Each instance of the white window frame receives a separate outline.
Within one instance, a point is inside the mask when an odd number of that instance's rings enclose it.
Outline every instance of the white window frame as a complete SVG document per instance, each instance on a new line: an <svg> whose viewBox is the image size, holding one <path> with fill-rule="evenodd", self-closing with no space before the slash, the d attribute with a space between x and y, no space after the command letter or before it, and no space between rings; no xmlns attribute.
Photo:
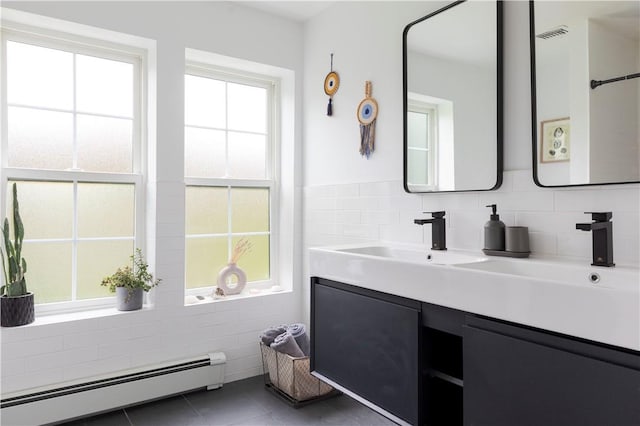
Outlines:
<svg viewBox="0 0 640 426"><path fill-rule="evenodd" d="M438 153L438 105L413 99L408 99L407 111L427 115L428 125L427 144L427 148L407 147L408 152L415 151L427 151L427 185L422 184L408 183L413 186L418 186L422 189L436 189L438 185L437 157Z"/></svg>
<svg viewBox="0 0 640 426"><path fill-rule="evenodd" d="M13 25L3 21L0 50L1 76L0 102L2 106L1 127L1 153L0 193L2 197L0 208L2 212L6 211L6 192L9 181L18 180L71 183L74 187L73 195L74 211L73 234L71 238L59 239L46 239L46 241L58 242L63 241L72 243L72 298L75 298L77 286L77 245L79 241L116 240L124 238L78 238L77 233L77 184L85 183L133 184L135 201L134 246L144 249L145 235L145 192L147 165L146 158L147 131L146 100L147 49L47 29L20 24ZM134 66L134 99L132 123L132 173L87 172L75 169L67 170L55 170L16 168L9 167L7 155L8 151L8 106L27 106L7 103L7 70L6 45L7 41L19 42L81 54L130 63ZM49 303L36 305L36 314L50 314L113 307L115 296L101 298ZM87 113L77 110L75 103L71 110L28 106L34 109L67 112L75 115L79 113L96 116L122 118L110 115ZM75 135L74 130L74 167L76 162Z"/></svg>
<svg viewBox="0 0 640 426"><path fill-rule="evenodd" d="M280 172L279 168L280 152L279 114L280 108L280 78L217 66L200 62L186 60L185 75L190 75L265 88L267 92L267 144L265 160L266 174L265 179L241 179L229 177L213 178L191 177L185 176L185 188L192 187L245 188L264 188L269 189L269 263L270 276L268 280L247 282L247 289L266 289L278 284L279 280L279 211L280 202L279 197L279 186ZM233 236L265 235L264 232L255 232L233 233L229 230L225 233L188 236L185 225L185 244L188 239L193 238L220 236L227 236L229 243L228 251L231 251L230 242ZM209 286L190 289L186 289L186 268L185 270L185 294L192 296L210 296L217 282L212 282ZM190 127L217 130L228 130L224 129L188 125L185 124L185 130ZM231 200L228 200L228 208L231 209Z"/></svg>

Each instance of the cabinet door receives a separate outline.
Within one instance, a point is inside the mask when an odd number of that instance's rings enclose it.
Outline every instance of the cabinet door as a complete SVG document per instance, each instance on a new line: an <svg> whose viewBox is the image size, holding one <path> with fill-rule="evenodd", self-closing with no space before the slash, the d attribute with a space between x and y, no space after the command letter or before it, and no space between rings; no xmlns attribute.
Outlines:
<svg viewBox="0 0 640 426"><path fill-rule="evenodd" d="M463 341L465 378L464 395L464 420L466 425L519 426L533 425L548 426L558 425L567 426L640 425L640 370L637 365L640 355L618 351L531 330L483 320L466 327Z"/></svg>
<svg viewBox="0 0 640 426"><path fill-rule="evenodd" d="M311 355L311 369L326 377L377 406L412 424L419 424L420 372L419 360L420 338L420 304L410 300L366 290L326 280L314 278L312 282Z"/></svg>

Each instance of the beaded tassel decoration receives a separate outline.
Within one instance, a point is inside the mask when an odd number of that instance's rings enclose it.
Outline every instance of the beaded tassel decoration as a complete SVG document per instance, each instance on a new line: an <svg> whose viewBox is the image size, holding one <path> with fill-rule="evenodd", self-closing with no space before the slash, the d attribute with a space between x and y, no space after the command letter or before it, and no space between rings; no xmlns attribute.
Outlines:
<svg viewBox="0 0 640 426"><path fill-rule="evenodd" d="M324 85L324 89L325 93L329 96L329 102L327 108L327 115L332 117L332 99L333 95L337 92L339 85L340 81L339 77L337 73L333 71L333 52L331 55L331 70L325 78Z"/></svg>
<svg viewBox="0 0 640 426"><path fill-rule="evenodd" d="M360 134L361 138L360 149L360 154L368 159L374 150L375 134L375 125L378 112L378 105L375 99L371 97L371 81L365 81L365 98L360 103L357 110L357 117L360 123Z"/></svg>

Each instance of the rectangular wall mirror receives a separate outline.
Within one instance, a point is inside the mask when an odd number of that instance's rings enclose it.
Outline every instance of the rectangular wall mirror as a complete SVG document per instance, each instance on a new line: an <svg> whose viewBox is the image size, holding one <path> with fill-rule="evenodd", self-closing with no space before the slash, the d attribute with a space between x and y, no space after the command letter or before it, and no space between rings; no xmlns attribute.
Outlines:
<svg viewBox="0 0 640 426"><path fill-rule="evenodd" d="M640 2L636 1L548 1L530 2L531 77L532 81L532 143L533 177L537 185L545 187L623 183L636 183L640 181L640 78Z"/></svg>
<svg viewBox="0 0 640 426"><path fill-rule="evenodd" d="M441 192L491 190L500 187L502 177L502 1L456 1L407 25L403 33L404 171L404 184L406 192Z"/></svg>

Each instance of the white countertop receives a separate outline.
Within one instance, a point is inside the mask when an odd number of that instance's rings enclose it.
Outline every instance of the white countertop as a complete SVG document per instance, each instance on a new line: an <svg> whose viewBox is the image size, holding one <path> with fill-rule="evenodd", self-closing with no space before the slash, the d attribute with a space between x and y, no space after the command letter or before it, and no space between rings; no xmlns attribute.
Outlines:
<svg viewBox="0 0 640 426"><path fill-rule="evenodd" d="M310 248L310 275L443 306L634 350L640 352L640 270L636 267L619 265L613 268L593 267L587 263L568 260L538 258L516 259L486 256L480 252L449 250L450 256L474 256L478 262L491 261L509 271L518 269L518 265L531 272L533 276L466 268L469 265L436 264L423 260L431 250L421 246L401 246L408 254L425 252L425 256L410 256L386 257L343 250L371 246L388 246L382 243ZM602 279L597 283L590 282L590 276L595 271ZM433 252L435 256L446 252Z"/></svg>

